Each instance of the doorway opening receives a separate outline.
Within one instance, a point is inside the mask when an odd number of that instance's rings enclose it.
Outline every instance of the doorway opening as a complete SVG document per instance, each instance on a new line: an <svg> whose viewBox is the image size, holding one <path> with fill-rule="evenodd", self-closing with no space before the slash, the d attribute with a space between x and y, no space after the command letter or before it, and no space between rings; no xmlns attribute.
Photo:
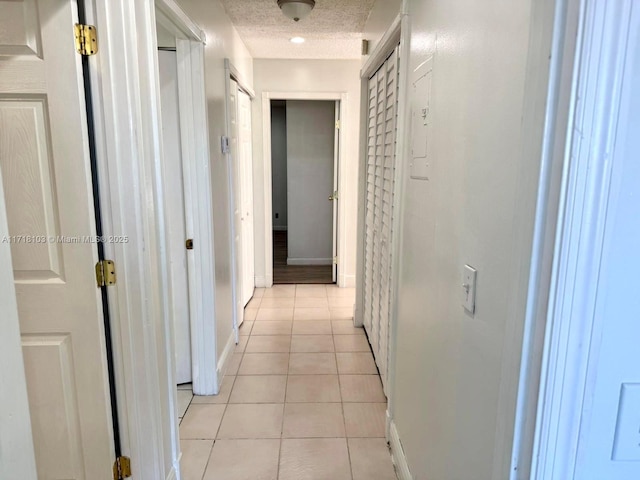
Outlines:
<svg viewBox="0 0 640 480"><path fill-rule="evenodd" d="M270 100L272 181L272 194L273 284L331 284L336 282L337 274L338 179L340 102L333 100Z"/></svg>

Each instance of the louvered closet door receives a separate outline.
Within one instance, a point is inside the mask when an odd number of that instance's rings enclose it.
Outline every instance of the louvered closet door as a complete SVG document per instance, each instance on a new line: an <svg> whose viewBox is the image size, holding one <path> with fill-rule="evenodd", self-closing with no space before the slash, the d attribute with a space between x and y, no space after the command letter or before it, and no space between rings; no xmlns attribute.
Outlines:
<svg viewBox="0 0 640 480"><path fill-rule="evenodd" d="M367 146L365 218L364 323L386 391L386 382L388 362L388 343L390 314L391 262L391 248L394 186L398 76L398 49L396 49L369 81L368 142Z"/></svg>

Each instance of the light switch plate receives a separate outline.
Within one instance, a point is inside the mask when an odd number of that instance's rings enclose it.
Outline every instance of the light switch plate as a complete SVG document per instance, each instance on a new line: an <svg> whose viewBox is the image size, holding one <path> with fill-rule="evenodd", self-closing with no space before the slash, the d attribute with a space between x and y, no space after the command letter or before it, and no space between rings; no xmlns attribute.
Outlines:
<svg viewBox="0 0 640 480"><path fill-rule="evenodd" d="M465 265L463 270L462 293L462 304L466 310L472 314L475 312L476 279L477 273L475 269L469 265Z"/></svg>

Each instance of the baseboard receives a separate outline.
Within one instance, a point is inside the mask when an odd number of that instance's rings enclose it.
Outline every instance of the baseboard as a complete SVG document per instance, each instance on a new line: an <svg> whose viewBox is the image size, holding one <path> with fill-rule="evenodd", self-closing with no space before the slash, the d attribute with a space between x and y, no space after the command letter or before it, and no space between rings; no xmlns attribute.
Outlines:
<svg viewBox="0 0 640 480"><path fill-rule="evenodd" d="M288 226L272 226L272 230L275 231L286 231L288 230Z"/></svg>
<svg viewBox="0 0 640 480"><path fill-rule="evenodd" d="M333 258L295 258L287 257L287 265L333 265Z"/></svg>
<svg viewBox="0 0 640 480"><path fill-rule="evenodd" d="M268 288L272 287L273 283L273 279L272 275L267 275L269 276L256 276L255 279L255 287L258 288Z"/></svg>
<svg viewBox="0 0 640 480"><path fill-rule="evenodd" d="M354 275L343 275L339 274L338 277L338 284L340 287L349 288L355 288L356 286L356 276Z"/></svg>
<svg viewBox="0 0 640 480"><path fill-rule="evenodd" d="M395 424L392 420L390 423L390 442L392 458L394 463L399 480L413 480L407 462L399 437Z"/></svg>
<svg viewBox="0 0 640 480"><path fill-rule="evenodd" d="M235 334L233 330L232 330L224 349L220 357L217 368L218 388L218 392L215 394L219 393L219 389L222 383L222 380L227 369L229 360L235 349Z"/></svg>

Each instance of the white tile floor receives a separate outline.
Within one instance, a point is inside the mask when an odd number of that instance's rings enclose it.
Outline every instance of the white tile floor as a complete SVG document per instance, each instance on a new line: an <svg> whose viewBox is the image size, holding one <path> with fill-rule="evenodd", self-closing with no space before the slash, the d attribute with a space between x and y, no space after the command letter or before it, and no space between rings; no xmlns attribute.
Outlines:
<svg viewBox="0 0 640 480"><path fill-rule="evenodd" d="M179 389L178 397L182 419L180 428L183 480L396 480L384 434L386 401L372 355L363 330L352 326L354 290L320 285L291 285L257 290L246 311L246 319L241 329L241 339L232 358L219 395L214 397L191 397L190 391Z"/></svg>

